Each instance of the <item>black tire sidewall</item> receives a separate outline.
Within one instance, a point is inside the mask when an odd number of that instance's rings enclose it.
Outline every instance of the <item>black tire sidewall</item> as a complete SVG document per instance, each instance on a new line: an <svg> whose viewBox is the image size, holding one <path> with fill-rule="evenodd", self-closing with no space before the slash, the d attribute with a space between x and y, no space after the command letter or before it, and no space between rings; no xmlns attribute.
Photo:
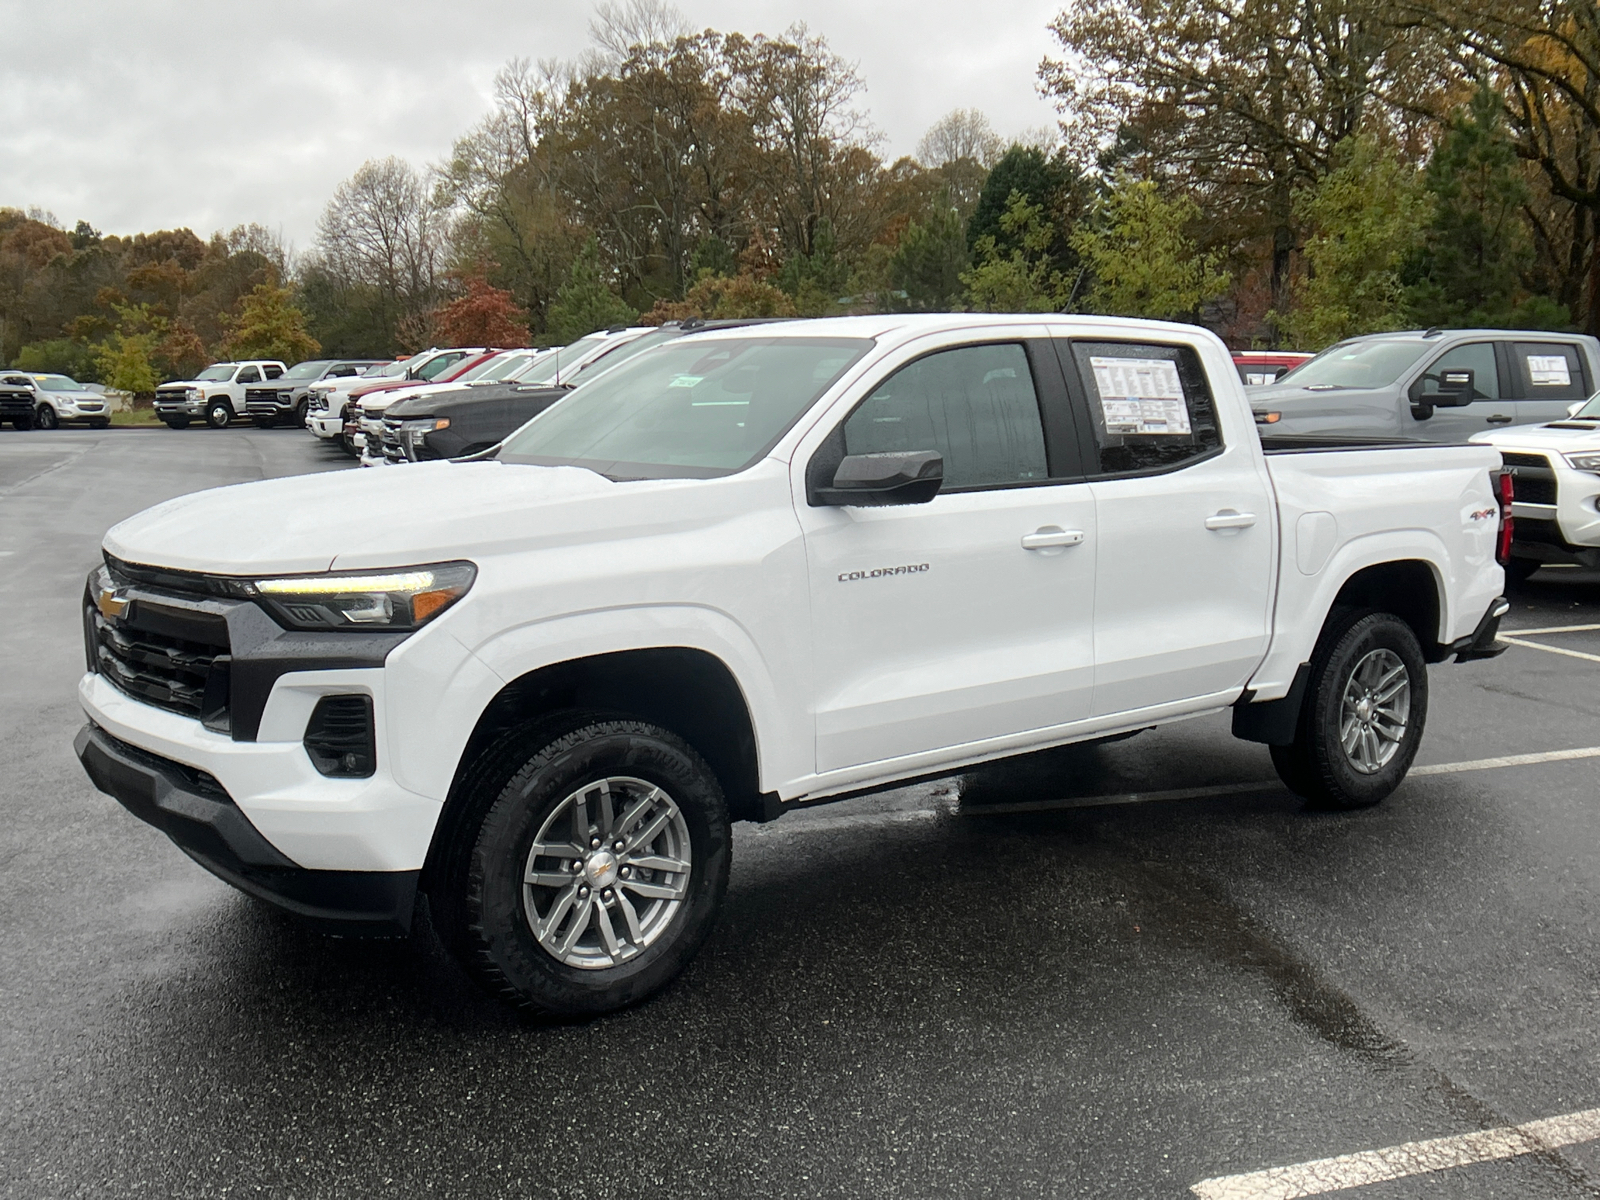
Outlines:
<svg viewBox="0 0 1600 1200"><path fill-rule="evenodd" d="M59 428L59 417L53 408L46 404L39 406L33 421L35 427L45 430L51 430Z"/></svg>
<svg viewBox="0 0 1600 1200"><path fill-rule="evenodd" d="M727 884L731 838L726 802L713 773L696 752L668 731L636 721L604 721L586 725L536 750L503 788L485 815L469 852L462 914L467 924L467 944L486 984L530 1013L582 1017L618 1009L648 997L681 971L707 937ZM521 875L534 837L551 810L584 783L607 776L629 775L660 786L675 800L688 826L693 860L688 896L667 932L637 957L618 967L594 970L564 966L539 945L524 915Z"/></svg>
<svg viewBox="0 0 1600 1200"><path fill-rule="evenodd" d="M225 428L230 424L233 418L231 407L218 403L207 407L206 422L213 428ZM224 414L223 419L218 422L217 417L218 412Z"/></svg>
<svg viewBox="0 0 1600 1200"><path fill-rule="evenodd" d="M176 418L174 419L169 419L164 422L170 428L176 430L186 429L190 422L185 418Z"/></svg>
<svg viewBox="0 0 1600 1200"><path fill-rule="evenodd" d="M1328 637L1318 657L1302 735L1313 800L1339 808L1357 808L1376 804L1389 795L1405 777L1418 750L1426 721L1428 701L1427 664L1414 632L1398 617L1385 613L1356 614L1337 635ZM1339 735L1343 691L1352 671L1366 655L1379 648L1393 651L1407 668L1411 690L1407 729L1396 755L1376 773L1369 775L1357 771L1343 750Z"/></svg>

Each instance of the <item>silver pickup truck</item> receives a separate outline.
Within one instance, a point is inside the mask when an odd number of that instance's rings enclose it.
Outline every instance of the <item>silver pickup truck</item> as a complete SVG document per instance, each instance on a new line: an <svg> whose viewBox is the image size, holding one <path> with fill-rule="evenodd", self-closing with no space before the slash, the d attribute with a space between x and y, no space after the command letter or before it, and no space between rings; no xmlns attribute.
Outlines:
<svg viewBox="0 0 1600 1200"><path fill-rule="evenodd" d="M1559 420L1594 392L1600 377L1600 340L1584 335L1502 330L1436 330L1367 335L1338 343L1270 385L1247 390L1261 432L1277 437L1293 435L1399 437L1435 442L1462 442L1489 429Z"/></svg>

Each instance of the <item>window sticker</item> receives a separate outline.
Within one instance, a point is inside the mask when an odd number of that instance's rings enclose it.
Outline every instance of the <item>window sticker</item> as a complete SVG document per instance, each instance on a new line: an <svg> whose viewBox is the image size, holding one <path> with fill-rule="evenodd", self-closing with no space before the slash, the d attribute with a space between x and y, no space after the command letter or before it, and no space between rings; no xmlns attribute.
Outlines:
<svg viewBox="0 0 1600 1200"><path fill-rule="evenodd" d="M1090 356L1090 362L1100 399L1107 435L1189 435L1191 431L1189 416L1175 362L1164 359L1144 359Z"/></svg>
<svg viewBox="0 0 1600 1200"><path fill-rule="evenodd" d="M693 388L699 384L704 376L678 375L667 385L671 388Z"/></svg>
<svg viewBox="0 0 1600 1200"><path fill-rule="evenodd" d="M1553 386L1568 387L1571 382L1567 359L1561 355L1550 356L1528 355L1526 359L1531 386Z"/></svg>

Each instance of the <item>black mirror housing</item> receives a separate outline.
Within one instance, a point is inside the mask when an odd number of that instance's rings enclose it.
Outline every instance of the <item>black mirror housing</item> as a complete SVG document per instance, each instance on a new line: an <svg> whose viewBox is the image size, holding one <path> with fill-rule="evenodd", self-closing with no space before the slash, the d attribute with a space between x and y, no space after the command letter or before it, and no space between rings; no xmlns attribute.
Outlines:
<svg viewBox="0 0 1600 1200"><path fill-rule="evenodd" d="M925 503L933 499L943 484L943 463L941 454L934 451L909 451L844 456L833 475L831 486L812 488L811 503L820 506L884 506Z"/></svg>
<svg viewBox="0 0 1600 1200"><path fill-rule="evenodd" d="M1465 368L1448 368L1441 371L1437 395L1429 398L1435 407L1464 407L1474 402L1476 395L1474 370Z"/></svg>

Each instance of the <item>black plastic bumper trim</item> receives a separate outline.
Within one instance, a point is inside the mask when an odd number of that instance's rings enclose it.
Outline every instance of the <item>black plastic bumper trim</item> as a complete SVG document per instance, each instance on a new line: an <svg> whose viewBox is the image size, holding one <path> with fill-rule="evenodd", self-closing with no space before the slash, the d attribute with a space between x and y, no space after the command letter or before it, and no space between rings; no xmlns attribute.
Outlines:
<svg viewBox="0 0 1600 1200"><path fill-rule="evenodd" d="M1497 641L1499 622L1510 609L1510 602L1503 596L1496 598L1489 606L1473 633L1450 644L1449 650L1456 655L1457 663L1490 659L1501 655L1509 648L1509 644Z"/></svg>
<svg viewBox="0 0 1600 1200"><path fill-rule="evenodd" d="M78 731L73 746L91 781L137 817L165 833L188 856L210 872L244 892L315 924L322 932L360 937L403 937L409 934L420 871L384 872L314 870L298 866L270 844L211 775L128 745L91 722Z"/></svg>

